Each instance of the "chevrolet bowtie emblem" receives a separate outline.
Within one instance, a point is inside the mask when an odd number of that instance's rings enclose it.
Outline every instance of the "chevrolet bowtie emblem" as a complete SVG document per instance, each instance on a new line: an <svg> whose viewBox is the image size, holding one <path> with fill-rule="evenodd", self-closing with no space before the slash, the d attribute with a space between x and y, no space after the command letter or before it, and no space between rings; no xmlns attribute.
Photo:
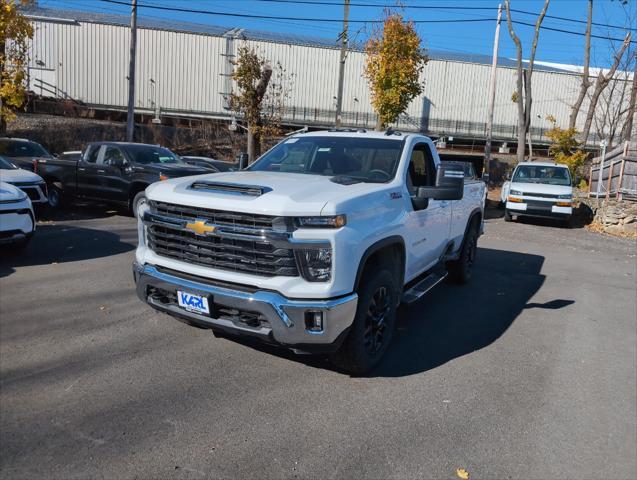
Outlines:
<svg viewBox="0 0 637 480"><path fill-rule="evenodd" d="M207 225L205 221L201 220L197 220L192 223L187 223L185 228L190 231L194 232L197 236L198 235L202 236L215 231L215 226Z"/></svg>

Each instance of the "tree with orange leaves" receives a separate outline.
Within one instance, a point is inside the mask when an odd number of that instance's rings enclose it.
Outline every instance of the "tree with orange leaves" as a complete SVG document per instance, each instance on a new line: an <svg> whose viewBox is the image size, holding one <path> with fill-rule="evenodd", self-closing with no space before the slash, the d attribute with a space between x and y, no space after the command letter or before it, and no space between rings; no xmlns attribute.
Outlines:
<svg viewBox="0 0 637 480"><path fill-rule="evenodd" d="M28 71L28 41L33 35L33 27L27 18L20 12L19 8L30 4L32 0L0 0L0 133L4 133L6 129L6 123L15 117L15 111L23 106L26 100Z"/></svg>
<svg viewBox="0 0 637 480"><path fill-rule="evenodd" d="M402 14L386 12L383 28L374 34L369 40L366 46L366 56L365 75L368 81L371 92L371 104L379 117L377 129L381 130L387 125L396 121L401 113L405 111L412 100L422 92L423 85L420 81L420 74L429 58L421 51L421 42L412 22L404 20Z"/></svg>

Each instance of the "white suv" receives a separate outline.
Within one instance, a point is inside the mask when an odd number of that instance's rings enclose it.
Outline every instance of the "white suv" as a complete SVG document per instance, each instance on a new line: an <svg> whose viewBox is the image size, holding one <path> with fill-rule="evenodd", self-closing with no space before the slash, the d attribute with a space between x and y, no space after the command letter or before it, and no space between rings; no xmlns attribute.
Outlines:
<svg viewBox="0 0 637 480"><path fill-rule="evenodd" d="M505 221L509 222L516 216L547 217L562 220L565 224L569 224L572 214L573 191L571 177L568 167L562 164L542 162L525 162L517 164L511 180L504 183L501 193L501 200L505 207Z"/></svg>
<svg viewBox="0 0 637 480"><path fill-rule="evenodd" d="M4 182L0 182L0 245L5 244L12 244L18 248L22 248L26 247L36 228L35 219L31 202L26 193L14 186Z"/></svg>

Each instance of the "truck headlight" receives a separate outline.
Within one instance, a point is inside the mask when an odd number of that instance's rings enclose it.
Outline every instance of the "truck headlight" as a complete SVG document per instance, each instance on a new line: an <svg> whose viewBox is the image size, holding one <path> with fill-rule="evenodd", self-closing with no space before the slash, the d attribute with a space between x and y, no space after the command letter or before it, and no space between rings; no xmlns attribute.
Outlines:
<svg viewBox="0 0 637 480"><path fill-rule="evenodd" d="M558 198L561 199L572 200L572 194L564 194L562 195L558 195Z"/></svg>
<svg viewBox="0 0 637 480"><path fill-rule="evenodd" d="M513 190L513 189L509 191L510 196L511 195L516 195L520 196L523 195L523 192L518 190Z"/></svg>
<svg viewBox="0 0 637 480"><path fill-rule="evenodd" d="M324 216L302 217L297 217L296 222L299 227L322 228L338 228L343 227L346 223L346 215L336 215L334 216Z"/></svg>
<svg viewBox="0 0 637 480"><path fill-rule="evenodd" d="M331 248L319 248L315 249L300 249L295 251L296 260L301 274L305 280L312 282L325 282L331 280L332 260L332 252Z"/></svg>

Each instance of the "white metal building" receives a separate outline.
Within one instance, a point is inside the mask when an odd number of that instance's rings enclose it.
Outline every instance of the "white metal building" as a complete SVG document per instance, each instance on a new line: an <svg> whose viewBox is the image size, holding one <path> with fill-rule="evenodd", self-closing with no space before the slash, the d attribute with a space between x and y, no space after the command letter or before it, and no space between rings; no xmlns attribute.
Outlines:
<svg viewBox="0 0 637 480"><path fill-rule="evenodd" d="M339 52L337 43L319 39L187 23L147 20L142 15L138 21L136 109L150 113L158 109L162 114L230 118L232 114L226 108L225 96L231 89L232 58L241 42L247 41L273 63L280 62L294 78L285 116L290 123L302 125L329 125L334 121L338 74ZM129 18L125 16L40 8L33 8L27 11L35 26L30 71L32 88L37 94L60 98L70 98L98 108L125 109L127 104L127 75L129 58ZM483 138L487 116L487 97L491 58L480 55L473 56L430 52L431 60L423 70L424 93L414 100L397 127L430 133ZM552 114L560 125L567 125L570 108L579 89L580 78L577 74L552 67L537 66L533 78L532 135L535 141L544 141L543 132L550 127L545 117ZM370 105L369 91L363 75L364 53L354 49L347 57L343 103L343 123L350 126L373 127L377 120ZM509 59L499 59L494 120L494 137L504 140L516 139L517 110L511 98L515 90L516 74L514 62ZM582 126L587 106L586 101L579 116Z"/></svg>

